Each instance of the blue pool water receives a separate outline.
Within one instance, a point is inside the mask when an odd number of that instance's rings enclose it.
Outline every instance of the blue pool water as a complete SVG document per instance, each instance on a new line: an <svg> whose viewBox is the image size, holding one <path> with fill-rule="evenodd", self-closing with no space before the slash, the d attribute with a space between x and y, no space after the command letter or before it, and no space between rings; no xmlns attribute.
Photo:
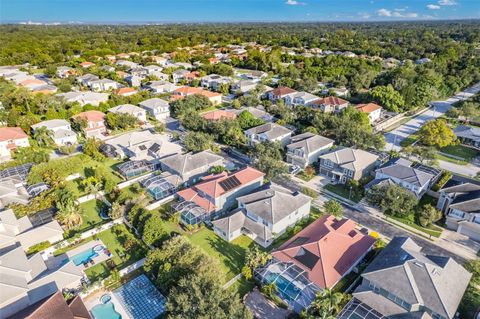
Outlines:
<svg viewBox="0 0 480 319"><path fill-rule="evenodd" d="M108 303L95 305L91 310L92 316L96 319L121 319L122 317L115 309L113 303L109 301Z"/></svg>
<svg viewBox="0 0 480 319"><path fill-rule="evenodd" d="M92 258L98 256L98 254L93 250L95 249L91 248L87 250L77 254L71 257L71 259L76 266L82 265L83 264L87 262Z"/></svg>

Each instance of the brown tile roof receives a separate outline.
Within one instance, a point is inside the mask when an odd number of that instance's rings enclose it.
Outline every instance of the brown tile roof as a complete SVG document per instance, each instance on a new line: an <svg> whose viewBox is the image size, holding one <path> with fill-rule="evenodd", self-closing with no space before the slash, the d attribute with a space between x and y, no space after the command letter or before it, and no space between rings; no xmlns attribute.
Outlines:
<svg viewBox="0 0 480 319"><path fill-rule="evenodd" d="M91 110L89 111L87 111L76 114L78 115L73 116L73 118L77 118L81 117L86 119L88 121L95 122L99 122L104 120L105 118L105 113L101 112L102 111Z"/></svg>
<svg viewBox="0 0 480 319"><path fill-rule="evenodd" d="M118 95L122 95L132 93L137 93L137 90L129 87L126 87L118 89L115 93Z"/></svg>
<svg viewBox="0 0 480 319"><path fill-rule="evenodd" d="M273 90L272 93L276 96L281 96L286 95L288 94L297 92L297 91L288 87L281 86Z"/></svg>
<svg viewBox="0 0 480 319"><path fill-rule="evenodd" d="M336 220L335 216L327 215L318 219L285 243L277 250L272 253L273 257L283 262L292 262L303 270L308 274L308 279L313 282L321 288L332 288L361 257L371 248L375 241L373 237L363 234L355 229L356 225L352 220L348 219Z"/></svg>
<svg viewBox="0 0 480 319"><path fill-rule="evenodd" d="M202 117L207 120L212 121L224 119L234 119L236 118L236 114L232 112L230 112L223 110L215 110L213 111L212 111L202 114Z"/></svg>
<svg viewBox="0 0 480 319"><path fill-rule="evenodd" d="M382 107L374 103L368 103L366 104L358 104L356 107L356 109L362 112L366 113L370 113L379 109Z"/></svg>
<svg viewBox="0 0 480 319"><path fill-rule="evenodd" d="M209 98L212 97L221 96L221 94L219 93L209 91L194 87L184 86L175 90L174 93L176 93L180 95L185 96L197 94L205 96Z"/></svg>
<svg viewBox="0 0 480 319"><path fill-rule="evenodd" d="M80 62L80 66L85 67L91 66L95 65L95 64L91 62L86 61L81 63Z"/></svg>
<svg viewBox="0 0 480 319"><path fill-rule="evenodd" d="M341 98L334 96L329 96L318 100L316 100L311 104L320 105L342 105L347 103L349 102Z"/></svg>
<svg viewBox="0 0 480 319"><path fill-rule="evenodd" d="M0 141L4 141L20 139L28 137L26 133L19 127L2 127L4 128L0 128Z"/></svg>

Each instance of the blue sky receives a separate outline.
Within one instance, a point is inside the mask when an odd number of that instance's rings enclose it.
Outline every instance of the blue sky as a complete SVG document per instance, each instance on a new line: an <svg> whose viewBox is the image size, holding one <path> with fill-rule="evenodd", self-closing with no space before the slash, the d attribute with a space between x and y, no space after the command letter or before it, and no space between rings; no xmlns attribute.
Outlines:
<svg viewBox="0 0 480 319"><path fill-rule="evenodd" d="M266 21L381 21L444 19L480 18L480 0L320 0L0 0L0 22L32 21L37 22L211 22Z"/></svg>

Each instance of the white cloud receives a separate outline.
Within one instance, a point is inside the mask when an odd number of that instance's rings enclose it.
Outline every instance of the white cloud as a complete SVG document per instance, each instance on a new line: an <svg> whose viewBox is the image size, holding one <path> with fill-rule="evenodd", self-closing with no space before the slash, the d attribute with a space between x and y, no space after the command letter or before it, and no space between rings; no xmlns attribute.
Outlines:
<svg viewBox="0 0 480 319"><path fill-rule="evenodd" d="M383 8L378 10L377 9L377 14L380 16L386 17L390 17L392 16L392 12L389 10Z"/></svg>
<svg viewBox="0 0 480 319"><path fill-rule="evenodd" d="M437 10L441 8L439 5L432 4L428 4L426 7L428 8L426 9L433 10Z"/></svg>
<svg viewBox="0 0 480 319"><path fill-rule="evenodd" d="M377 15L383 17L405 18L416 18L418 17L418 13L410 12L403 12L403 10L398 11L398 9L396 9L393 11L384 8L377 10Z"/></svg>
<svg viewBox="0 0 480 319"><path fill-rule="evenodd" d="M296 0L288 0L284 3L288 5L294 5L292 6L299 5L305 5L305 3L304 2L300 2Z"/></svg>
<svg viewBox="0 0 480 319"><path fill-rule="evenodd" d="M444 6L450 6L457 5L457 2L454 0L439 0L438 3L439 5Z"/></svg>

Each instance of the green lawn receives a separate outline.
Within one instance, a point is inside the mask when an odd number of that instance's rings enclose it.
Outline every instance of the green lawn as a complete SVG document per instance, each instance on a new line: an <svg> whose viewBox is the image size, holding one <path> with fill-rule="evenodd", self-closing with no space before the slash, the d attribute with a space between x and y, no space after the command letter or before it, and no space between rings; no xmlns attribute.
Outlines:
<svg viewBox="0 0 480 319"><path fill-rule="evenodd" d="M315 177L315 174L311 175L308 175L304 172L306 171L301 171L300 173L296 175L299 178L307 182L308 182Z"/></svg>
<svg viewBox="0 0 480 319"><path fill-rule="evenodd" d="M439 238L442 232L441 228L434 225L430 225L427 229L407 219L393 216L388 216L389 219L392 219L399 222L409 226L421 232L425 233L428 238L429 235L434 237Z"/></svg>
<svg viewBox="0 0 480 319"><path fill-rule="evenodd" d="M479 155L479 152L471 148L461 145L451 145L440 149L441 152L459 157L460 157L464 159L469 162Z"/></svg>
<svg viewBox="0 0 480 319"><path fill-rule="evenodd" d="M100 216L100 210L106 205L102 201L98 200L90 200L79 205L82 215L82 224L77 230L77 232L82 232L88 229L91 229L95 227L108 221L109 220L103 220Z"/></svg>
<svg viewBox="0 0 480 319"><path fill-rule="evenodd" d="M358 202L363 198L357 195L352 190L351 195L352 195L350 198L350 190L345 187L344 185L338 184L328 184L324 186L325 189L342 197L350 200L356 202Z"/></svg>
<svg viewBox="0 0 480 319"><path fill-rule="evenodd" d="M412 134L400 142L400 146L404 147L412 145L412 144L418 140L418 136L416 134Z"/></svg>
<svg viewBox="0 0 480 319"><path fill-rule="evenodd" d="M240 298L243 298L248 292L252 291L255 286L254 282L248 281L242 277L230 286L228 289L234 291L238 294Z"/></svg>
<svg viewBox="0 0 480 319"><path fill-rule="evenodd" d="M466 165L469 163L463 160L458 160L448 156L438 153L436 153L435 156L436 159L444 161L453 163L459 165Z"/></svg>

